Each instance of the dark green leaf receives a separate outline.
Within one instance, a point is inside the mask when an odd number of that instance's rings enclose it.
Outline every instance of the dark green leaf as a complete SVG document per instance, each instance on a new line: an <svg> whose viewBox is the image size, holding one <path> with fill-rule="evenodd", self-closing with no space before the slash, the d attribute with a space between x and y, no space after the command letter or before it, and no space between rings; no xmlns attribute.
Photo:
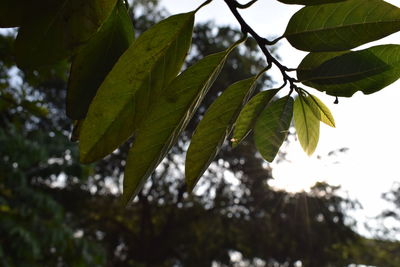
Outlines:
<svg viewBox="0 0 400 267"><path fill-rule="evenodd" d="M62 0L58 1L50 0L43 0L41 1L36 1L31 11L25 14L15 45L16 60L19 66L26 68L31 68L39 66L52 64L69 57L94 35L111 13L115 5L117 0Z"/></svg>
<svg viewBox="0 0 400 267"><path fill-rule="evenodd" d="M274 102L266 108L264 110L260 115L254 127L254 138L256 147L265 160L272 162L277 154L288 133L288 131L293 114L293 97L287 96Z"/></svg>
<svg viewBox="0 0 400 267"><path fill-rule="evenodd" d="M271 90L263 91L254 96L245 106L240 113L237 120L235 124L232 141L234 147L242 141L246 137L253 127L257 119L260 114L265 108L279 90L277 89L273 89Z"/></svg>
<svg viewBox="0 0 400 267"><path fill-rule="evenodd" d="M328 54L324 53L311 53L305 57L298 68L297 75L299 80L304 84L325 92L330 95L351 97L356 91L361 91L366 94L371 94L383 88L396 81L400 76L400 45L382 45L354 52L340 53L335 57L333 52ZM325 61L320 59L328 59Z"/></svg>
<svg viewBox="0 0 400 267"><path fill-rule="evenodd" d="M187 69L170 83L163 94L152 107L147 117L139 128L133 145L129 153L125 170L123 197L123 202L126 203L136 195L149 175L154 171L157 166L175 143L181 132L186 126L210 87L220 71L229 53L237 44L225 51L205 57Z"/></svg>
<svg viewBox="0 0 400 267"><path fill-rule="evenodd" d="M77 54L73 59L69 80L67 95L67 115L73 119L83 119L86 115L90 103L95 95L97 90L118 59L129 46L132 42L134 37L133 25L123 1L118 2L112 13L100 30Z"/></svg>
<svg viewBox="0 0 400 267"><path fill-rule="evenodd" d="M91 162L99 159L109 154L133 134L136 126L134 119L135 115L135 101L149 101L142 96L136 94L140 91L149 92L146 94L160 94L165 86L178 74L190 45L194 19L194 11L169 17L154 26L140 36L119 59L100 87L89 108L88 114L82 127L82 132L80 140L80 153L82 162ZM151 100L155 101L156 97Z"/></svg>
<svg viewBox="0 0 400 267"><path fill-rule="evenodd" d="M298 12L291 18L284 35L291 44L293 46L298 49L308 51L336 51L347 50L384 37L400 30L400 9L382 0L348 0L343 2L321 5L305 7Z"/></svg>
<svg viewBox="0 0 400 267"><path fill-rule="evenodd" d="M227 88L211 105L197 127L194 133L186 156L185 171L186 183L188 187L188 192L192 191L197 182L217 154L221 146L229 134L242 106L254 89L257 76L234 83Z"/></svg>
<svg viewBox="0 0 400 267"><path fill-rule="evenodd" d="M24 13L26 10L26 8L24 8L25 1L21 0L3 0L0 4L0 27L17 27L21 25Z"/></svg>
<svg viewBox="0 0 400 267"><path fill-rule="evenodd" d="M286 4L292 4L305 5L309 6L311 5L315 5L331 3L344 1L348 1L346 0L277 0L279 1Z"/></svg>
<svg viewBox="0 0 400 267"><path fill-rule="evenodd" d="M299 96L294 103L294 123L298 138L301 145L304 151L310 156L315 150L317 146L319 138L320 122L319 118L316 117L310 107L306 103L303 99L303 96Z"/></svg>
<svg viewBox="0 0 400 267"><path fill-rule="evenodd" d="M320 99L313 95L308 93L308 97L303 98L303 99L310 108L314 115L322 122L332 127L335 127L335 121L333 116L330 110L329 109Z"/></svg>

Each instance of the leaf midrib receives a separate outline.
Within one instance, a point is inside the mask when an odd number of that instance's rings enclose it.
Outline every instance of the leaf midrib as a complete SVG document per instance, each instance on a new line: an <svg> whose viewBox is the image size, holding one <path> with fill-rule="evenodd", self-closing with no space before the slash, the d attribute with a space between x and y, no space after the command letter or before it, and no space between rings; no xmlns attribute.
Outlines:
<svg viewBox="0 0 400 267"><path fill-rule="evenodd" d="M92 152L96 147L102 140L102 139L108 132L113 126L117 119L120 115L132 101L134 98L135 94L141 89L137 89L134 94L129 94L129 97L124 106L120 110L117 114L119 116L116 116L105 130L101 136L100 134L98 141L94 143L92 147L86 154L86 155L90 155ZM155 62L157 62L163 57L159 55L164 53L164 51L169 49L169 48L176 38L185 28L186 27L182 27L176 34L172 36L175 38L171 38L172 41L168 43L168 45L163 49L158 52L155 56L157 58ZM152 72L155 67L156 63L151 69L146 72L146 77ZM188 16L188 18L184 25L190 20L191 16Z"/></svg>
<svg viewBox="0 0 400 267"><path fill-rule="evenodd" d="M314 77L309 79L301 80L301 82L311 82L317 80L325 80L339 78L347 78L359 76L363 75L368 73L377 71L381 69L386 69L387 67L391 68L386 70L388 71L394 68L393 66L388 64L387 66L383 66L381 67L375 68L360 72L355 72L348 75L344 74L343 75L325 76L318 76L314 78ZM311 71L314 69L308 69L305 71ZM375 75L377 75L383 72L380 72Z"/></svg>
<svg viewBox="0 0 400 267"><path fill-rule="evenodd" d="M367 26L369 25L381 23L382 24L391 24L395 22L399 22L400 24L400 19L395 19L397 20L382 21L370 22L364 23L360 23L348 24L335 27L320 28L316 29L306 30L300 32L296 31L297 32L292 32L289 34L284 34L285 37L298 35L303 34L315 33L325 31L336 30L344 28L350 28L358 26Z"/></svg>

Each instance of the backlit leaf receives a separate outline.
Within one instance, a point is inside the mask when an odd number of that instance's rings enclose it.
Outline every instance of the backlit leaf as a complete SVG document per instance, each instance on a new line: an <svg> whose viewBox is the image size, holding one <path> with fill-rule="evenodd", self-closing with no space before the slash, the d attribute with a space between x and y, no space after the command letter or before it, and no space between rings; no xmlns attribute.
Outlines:
<svg viewBox="0 0 400 267"><path fill-rule="evenodd" d="M290 20L284 35L294 48L306 51L336 51L347 50L384 37L400 30L400 9L382 0L348 0L343 2L305 7L296 13Z"/></svg>
<svg viewBox="0 0 400 267"><path fill-rule="evenodd" d="M308 96L302 99L304 100L304 101L309 107L315 116L322 122L332 127L335 127L335 121L333 116L331 112L327 106L318 98L314 95L308 94Z"/></svg>
<svg viewBox="0 0 400 267"><path fill-rule="evenodd" d="M140 36L119 59L100 87L89 108L88 114L82 127L80 142L80 158L82 162L92 162L109 154L132 135L135 129L135 102L137 97L144 97L136 95L138 91L146 91L150 94L162 92L163 88L178 74L190 45L194 19L194 11L169 17L154 26ZM149 101L141 98L136 101ZM155 96L152 101L156 100Z"/></svg>
<svg viewBox="0 0 400 267"><path fill-rule="evenodd" d="M310 156L315 150L317 146L319 138L320 120L314 114L309 106L303 100L303 96L300 96L295 99L294 104L294 123L297 135L300 143L304 151Z"/></svg>
<svg viewBox="0 0 400 267"><path fill-rule="evenodd" d="M191 142L186 155L185 172L185 177L189 192L192 191L197 182L217 154L221 146L229 134L236 119L244 103L252 92L254 88L257 77L253 77L235 83L227 88L211 105L198 125L192 137Z"/></svg>
<svg viewBox="0 0 400 267"><path fill-rule="evenodd" d="M219 73L229 53L237 44L225 51L207 56L196 63L183 72L169 84L163 94L159 97L151 108L147 117L137 131L137 135L128 156L123 185L123 202L127 203L130 199L134 198L141 188L147 178L155 169L175 143L182 131L186 126Z"/></svg>
<svg viewBox="0 0 400 267"><path fill-rule="evenodd" d="M288 131L293 114L293 97L287 96L274 102L265 108L257 119L254 129L254 138L256 147L265 160L272 162L277 154L288 133Z"/></svg>
<svg viewBox="0 0 400 267"><path fill-rule="evenodd" d="M134 37L133 25L124 3L120 0L107 20L98 32L94 36L77 54L73 59L72 63L67 92L67 115L73 119L83 119L86 115L90 103L95 95L97 90L118 59L129 46L132 42Z"/></svg>
<svg viewBox="0 0 400 267"><path fill-rule="evenodd" d="M240 113L235 124L234 128L232 141L233 143L233 148L237 145L246 137L253 127L257 119L260 114L272 99L279 90L275 89L263 91L252 97L248 103L244 107Z"/></svg>
<svg viewBox="0 0 400 267"><path fill-rule="evenodd" d="M109 16L115 6L117 0L61 0L57 1L51 0L41 0L30 3L31 10L24 15L23 22L19 31L15 44L16 61L20 67L29 68L34 68L39 66L52 64L72 56L74 52L92 37L102 25Z"/></svg>
<svg viewBox="0 0 400 267"><path fill-rule="evenodd" d="M400 78L400 45L381 45L358 51L342 53L338 53L336 57L334 53L311 53L305 57L299 66L297 72L298 79L304 84L322 91L326 91L328 95L351 97L356 91L361 91L366 94L370 94L380 90Z"/></svg>
<svg viewBox="0 0 400 267"><path fill-rule="evenodd" d="M292 4L305 5L309 6L310 5L315 5L331 3L344 1L348 1L346 0L277 0L279 1L286 4Z"/></svg>

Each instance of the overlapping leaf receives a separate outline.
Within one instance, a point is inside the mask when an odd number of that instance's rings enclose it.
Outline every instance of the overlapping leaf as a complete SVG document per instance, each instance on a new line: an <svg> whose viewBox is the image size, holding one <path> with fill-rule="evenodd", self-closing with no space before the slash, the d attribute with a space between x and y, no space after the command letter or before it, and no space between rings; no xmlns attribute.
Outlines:
<svg viewBox="0 0 400 267"><path fill-rule="evenodd" d="M80 47L93 36L112 12L117 0L62 0L58 1L50 0L42 0L40 1L33 1L28 5L30 10L24 14L23 22L20 29L16 40L15 47L16 59L19 66L26 68L32 68L44 65L52 64L69 57Z"/></svg>
<svg viewBox="0 0 400 267"><path fill-rule="evenodd" d="M387 86L400 78L400 45L381 45L358 51L342 53L338 53L336 57L334 53L311 53L304 58L298 69L297 74L298 78L304 84L322 91L326 91L328 95L351 97L356 91L361 91L366 94L371 94Z"/></svg>
<svg viewBox="0 0 400 267"><path fill-rule="evenodd" d="M192 137L191 142L186 155L185 172L186 183L188 187L188 191L192 191L197 182L217 154L221 146L231 131L233 124L237 117L242 107L248 96L252 93L257 77L253 77L235 83L227 88L211 105L197 127Z"/></svg>
<svg viewBox="0 0 400 267"><path fill-rule="evenodd" d="M298 138L299 141L304 151L310 156L315 150L317 146L319 138L320 122L319 118L316 117L310 107L306 103L303 99L304 96L298 96L294 102L294 123Z"/></svg>
<svg viewBox="0 0 400 267"><path fill-rule="evenodd" d="M400 9L382 0L348 0L343 2L305 7L296 13L290 20L284 35L294 48L306 51L334 51L347 50L384 37L400 30Z"/></svg>
<svg viewBox="0 0 400 267"><path fill-rule="evenodd" d="M126 8L122 0L119 0L112 13L100 30L77 54L73 59L67 92L67 115L74 120L83 119L86 115L90 103L95 95L97 90L106 76L112 68L118 59L129 46L132 42L134 37L133 25Z"/></svg>
<svg viewBox="0 0 400 267"><path fill-rule="evenodd" d="M237 44L225 51L205 57L190 67L182 73L170 83L161 97L159 97L151 108L147 117L138 130L137 135L128 156L123 185L123 202L127 203L132 198L136 195L149 175L151 174L177 140L182 130L184 129L220 71L229 53Z"/></svg>
<svg viewBox="0 0 400 267"><path fill-rule="evenodd" d="M253 127L258 117L275 95L278 91L276 88L271 90L263 91L254 96L244 107L240 113L235 124L232 141L234 147L237 145L246 137Z"/></svg>
<svg viewBox="0 0 400 267"><path fill-rule="evenodd" d="M287 96L274 102L266 108L264 110L260 115L255 125L254 132L254 138L256 146L258 150L265 160L272 162L277 154L288 133L288 131L293 114L293 98Z"/></svg>
<svg viewBox="0 0 400 267"><path fill-rule="evenodd" d="M80 158L82 162L91 162L99 159L110 153L132 135L135 128L134 120L135 114L135 100L146 102L148 99L142 99L143 95L138 96L137 92L141 91L152 92L159 92L176 76L180 69L190 45L194 19L194 11L169 17L154 26L140 36L119 59L100 87L90 106L89 111L82 127L82 133L80 139ZM152 101L156 101L155 97Z"/></svg>
<svg viewBox="0 0 400 267"><path fill-rule="evenodd" d="M331 112L327 106L318 98L314 95L308 94L308 97L303 98L304 101L309 107L315 116L316 117L322 122L328 125L328 126L335 127L335 121L333 116Z"/></svg>
<svg viewBox="0 0 400 267"><path fill-rule="evenodd" d="M315 5L331 3L344 1L348 1L346 0L277 0L279 1L286 4L292 4L305 5L309 6L311 5Z"/></svg>

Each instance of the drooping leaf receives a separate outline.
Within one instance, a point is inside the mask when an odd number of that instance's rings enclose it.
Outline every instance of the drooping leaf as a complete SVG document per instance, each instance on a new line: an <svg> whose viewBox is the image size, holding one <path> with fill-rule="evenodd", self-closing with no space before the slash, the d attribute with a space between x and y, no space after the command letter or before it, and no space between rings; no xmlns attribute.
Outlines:
<svg viewBox="0 0 400 267"><path fill-rule="evenodd" d="M263 91L254 96L244 107L240 113L235 124L232 141L233 143L233 147L237 146L242 140L246 137L253 127L258 117L279 90L277 89L273 89L271 90Z"/></svg>
<svg viewBox="0 0 400 267"><path fill-rule="evenodd" d="M315 5L331 3L344 1L348 1L346 0L277 0L279 1L286 4L292 4L305 5L309 6L311 5Z"/></svg>
<svg viewBox="0 0 400 267"><path fill-rule="evenodd" d="M122 0L120 0L107 20L100 29L83 48L78 51L77 55L73 58L67 91L67 104L66 108L68 116L73 119L83 119L86 115L90 103L95 95L97 90L106 76L112 68L118 59L129 46L132 42L134 37L133 25L126 8Z"/></svg>
<svg viewBox="0 0 400 267"><path fill-rule="evenodd" d="M307 97L303 98L304 101L309 107L315 116L322 122L328 125L328 126L335 127L335 121L333 116L330 110L329 109L320 99L313 95L308 93Z"/></svg>
<svg viewBox="0 0 400 267"><path fill-rule="evenodd" d="M137 131L137 135L128 156L123 185L123 195L122 199L125 204L138 193L148 176L152 173L174 144L200 104L205 95L220 71L229 53L237 44L225 51L211 55L202 59L190 67L182 73L169 84L165 91L151 108L147 117Z"/></svg>
<svg viewBox="0 0 400 267"><path fill-rule="evenodd" d="M119 59L100 87L90 106L84 123L83 123L80 140L80 158L82 162L92 162L105 156L113 151L133 134L135 127L135 99L142 96L137 95L137 91L146 91L160 93L165 86L178 74L190 45L194 19L194 11L169 17L154 26L140 36ZM147 100L139 98L138 102Z"/></svg>
<svg viewBox="0 0 400 267"><path fill-rule="evenodd" d="M400 30L400 8L392 5L382 0L348 0L346 1L329 4L305 7L296 13L290 20L284 35L291 45L298 49L306 51L336 51L347 50L369 42L377 40Z"/></svg>
<svg viewBox="0 0 400 267"><path fill-rule="evenodd" d="M295 99L294 104L294 123L297 135L300 143L304 151L310 156L315 150L317 146L319 138L320 122L319 118L316 117L310 107L306 103L303 99L303 96L300 96Z"/></svg>
<svg viewBox="0 0 400 267"><path fill-rule="evenodd" d="M326 55L326 53L311 53L305 57L298 68L297 75L299 80L304 84L322 91L326 91L328 95L351 97L356 91L361 91L366 94L370 94L376 92L394 82L400 77L400 45L381 45L358 51L353 51L344 53L340 53L335 57L333 52ZM328 59L324 61L320 59Z"/></svg>
<svg viewBox="0 0 400 267"><path fill-rule="evenodd" d="M286 96L274 102L265 108L258 118L254 128L254 138L256 147L265 160L272 162L277 154L288 133L288 131L293 114L293 98L289 96Z"/></svg>
<svg viewBox="0 0 400 267"><path fill-rule="evenodd" d="M92 37L97 31L108 17L116 4L117 0L62 0L58 1L50 0L43 0L39 1L34 1L29 4L30 11L24 14L23 22L19 31L15 44L16 61L20 67L29 68L52 64L69 57L80 47Z"/></svg>
<svg viewBox="0 0 400 267"><path fill-rule="evenodd" d="M227 88L211 105L198 125L192 137L191 142L186 155L185 172L185 178L188 188L188 192L192 191L197 182L217 154L221 146L229 134L242 106L254 89L257 76L234 83Z"/></svg>
<svg viewBox="0 0 400 267"><path fill-rule="evenodd" d="M0 27L2 28L13 27L17 27L21 25L24 14L26 10L26 8L24 8L25 1L23 0L2 0L0 4Z"/></svg>

